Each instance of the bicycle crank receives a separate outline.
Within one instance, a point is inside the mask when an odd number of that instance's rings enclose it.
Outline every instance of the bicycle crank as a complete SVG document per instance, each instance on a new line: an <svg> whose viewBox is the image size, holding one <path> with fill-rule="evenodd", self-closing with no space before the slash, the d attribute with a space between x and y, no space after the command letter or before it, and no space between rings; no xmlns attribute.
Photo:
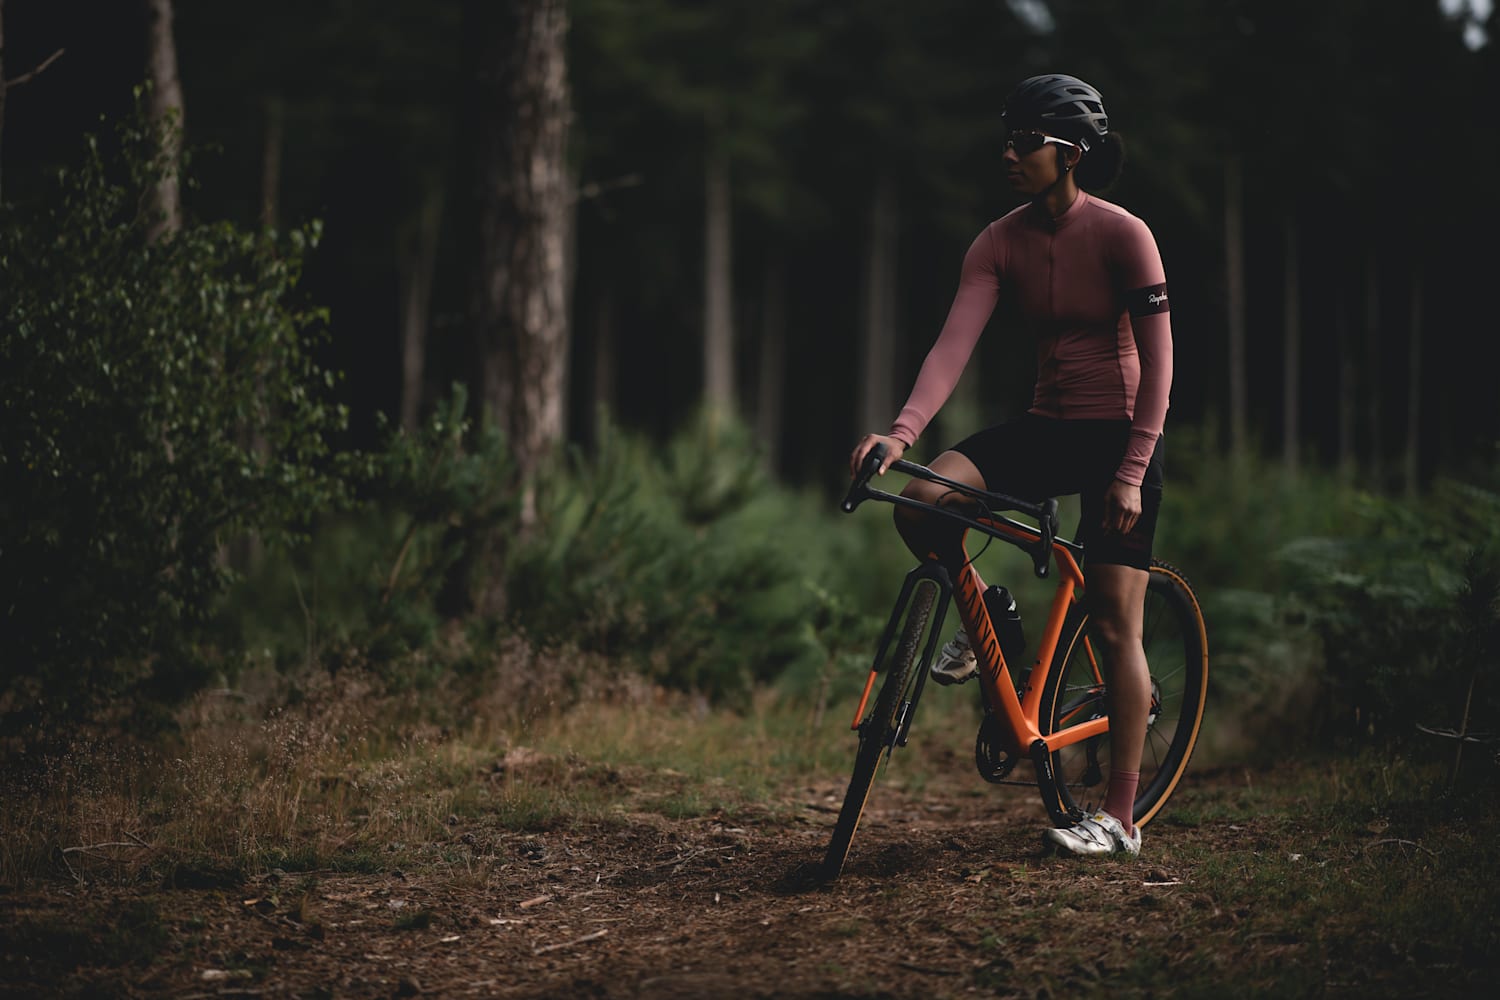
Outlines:
<svg viewBox="0 0 1500 1000"><path fill-rule="evenodd" d="M978 730L975 747L975 763L980 776L987 782L996 784L1004 783L1019 760L1018 755L1006 749L1003 744L1001 728L995 716L987 712Z"/></svg>

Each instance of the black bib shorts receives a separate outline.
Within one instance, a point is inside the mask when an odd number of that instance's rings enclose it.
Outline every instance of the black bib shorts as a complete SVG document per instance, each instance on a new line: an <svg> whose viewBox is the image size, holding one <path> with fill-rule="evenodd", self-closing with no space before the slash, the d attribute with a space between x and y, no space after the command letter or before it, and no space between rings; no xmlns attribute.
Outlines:
<svg viewBox="0 0 1500 1000"><path fill-rule="evenodd" d="M1142 512L1134 528L1128 534L1103 530L1104 498L1125 453L1131 424L1125 420L1064 420L1028 414L975 433L951 447L974 463L984 480L986 489L1036 503L1052 497L1076 494L1081 498L1081 520L1073 540L1083 544L1086 563L1123 565L1141 569L1149 568L1163 489L1163 439L1159 437L1141 487Z"/></svg>

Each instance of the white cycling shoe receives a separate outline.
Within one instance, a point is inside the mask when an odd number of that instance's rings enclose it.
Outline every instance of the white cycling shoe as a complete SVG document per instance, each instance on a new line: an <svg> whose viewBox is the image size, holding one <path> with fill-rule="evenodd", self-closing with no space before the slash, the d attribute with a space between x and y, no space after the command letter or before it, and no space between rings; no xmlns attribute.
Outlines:
<svg viewBox="0 0 1500 1000"><path fill-rule="evenodd" d="M1111 814L1101 810L1070 828L1056 828L1046 830L1043 835L1044 843L1062 851L1083 856L1093 856L1123 853L1134 856L1139 854L1141 842L1140 829L1136 829L1133 836L1127 834L1121 822Z"/></svg>
<svg viewBox="0 0 1500 1000"><path fill-rule="evenodd" d="M964 683L976 676L978 671L976 657L971 647L966 631L961 626L950 641L944 645L930 669L932 679L943 685L954 685Z"/></svg>

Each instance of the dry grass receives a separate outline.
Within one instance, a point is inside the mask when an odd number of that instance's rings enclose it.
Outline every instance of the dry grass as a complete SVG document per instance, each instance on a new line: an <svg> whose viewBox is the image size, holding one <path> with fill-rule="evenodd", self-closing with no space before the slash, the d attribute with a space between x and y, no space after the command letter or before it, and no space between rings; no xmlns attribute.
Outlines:
<svg viewBox="0 0 1500 1000"><path fill-rule="evenodd" d="M853 747L849 698L821 708L765 691L736 714L622 679L580 698L574 670L609 677L604 664L523 655L484 676L400 694L353 672L301 682L293 696L277 683L203 696L183 710L181 735L167 748L95 741L7 775L0 829L0 874L15 909L0 918L0 985L115 993L201 989L206 970L270 992L308 993L331 981L351 995L390 994L389 965L399 955L425 991L460 993L503 973L516 996L639 995L670 967L697 991L796 984L804 996L1086 993L1218 995L1235 982L1243 995L1323 995L1336 988L1407 997L1435 984L1459 995L1492 975L1500 926L1494 906L1496 799L1482 788L1445 793L1442 768L1401 759L1284 760L1274 769L1199 765L1149 836L1150 856L1091 865L1039 855L1035 830L1046 820L1033 790L984 786L971 769L972 691L930 691L911 744L881 776L846 875L829 888L804 887L792 877L822 855Z"/></svg>
<svg viewBox="0 0 1500 1000"><path fill-rule="evenodd" d="M609 664L511 644L470 677L446 676L439 685L396 693L374 676L351 671L308 674L295 682L269 675L248 676L238 690L207 691L181 708L177 736L149 745L120 738L81 740L40 760L11 759L0 777L7 808L0 820L0 886L54 877L125 884L150 876L178 884L232 882L265 870L377 870L422 863L421 846L437 842L458 817L486 816L503 829L543 828L606 817L626 804L678 817L765 799L791 775L842 766L848 747L819 708L787 703L771 690L760 693L745 711L732 712L613 673Z"/></svg>

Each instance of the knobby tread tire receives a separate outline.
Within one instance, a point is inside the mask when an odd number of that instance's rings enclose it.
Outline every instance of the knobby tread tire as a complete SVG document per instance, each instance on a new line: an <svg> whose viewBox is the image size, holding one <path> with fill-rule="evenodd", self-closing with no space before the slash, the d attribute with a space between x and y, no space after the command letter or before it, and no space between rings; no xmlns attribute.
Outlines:
<svg viewBox="0 0 1500 1000"><path fill-rule="evenodd" d="M872 710L859 726L859 744L848 788L826 852L822 872L824 880L832 881L841 874L883 757L893 745L900 719L900 710L916 678L913 669L918 659L922 641L935 598L936 586L927 582L920 582L913 590L899 640L889 660L889 666Z"/></svg>

